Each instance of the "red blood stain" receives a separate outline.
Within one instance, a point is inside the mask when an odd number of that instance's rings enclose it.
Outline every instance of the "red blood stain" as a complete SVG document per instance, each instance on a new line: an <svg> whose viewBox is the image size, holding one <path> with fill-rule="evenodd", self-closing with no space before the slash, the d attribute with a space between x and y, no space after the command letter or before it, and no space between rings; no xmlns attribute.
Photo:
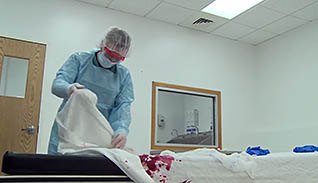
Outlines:
<svg viewBox="0 0 318 183"><path fill-rule="evenodd" d="M166 170L170 171L172 163L172 162L174 159L174 157L166 155L164 156L154 156L143 154L144 155L139 155L139 157L143 166L146 170L147 174L153 178L154 177L153 173L161 171L158 169L164 167L166 168ZM165 180L166 176L164 176L164 179L161 179L160 182L164 183L167 181Z"/></svg>

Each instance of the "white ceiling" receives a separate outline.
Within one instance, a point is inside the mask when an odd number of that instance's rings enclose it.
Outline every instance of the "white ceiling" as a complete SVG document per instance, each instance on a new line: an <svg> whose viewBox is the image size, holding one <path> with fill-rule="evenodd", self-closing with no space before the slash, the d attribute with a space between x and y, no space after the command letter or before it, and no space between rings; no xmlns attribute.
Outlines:
<svg viewBox="0 0 318 183"><path fill-rule="evenodd" d="M318 19L318 0L265 0L247 11L230 20L216 16L201 12L200 10L214 0L77 0L86 3L93 4L97 6L129 13L147 18L165 22L215 35L221 36L230 39L249 43L253 45L257 45L305 24L311 21ZM201 17L215 21L213 23L207 24L193 24L193 22Z"/></svg>

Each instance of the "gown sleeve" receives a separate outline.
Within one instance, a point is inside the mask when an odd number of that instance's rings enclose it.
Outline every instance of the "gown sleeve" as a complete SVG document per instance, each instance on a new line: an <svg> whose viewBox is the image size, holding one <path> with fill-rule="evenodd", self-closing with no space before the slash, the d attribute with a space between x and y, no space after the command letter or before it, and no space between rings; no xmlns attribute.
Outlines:
<svg viewBox="0 0 318 183"><path fill-rule="evenodd" d="M133 86L131 76L129 72L128 73L122 83L120 91L116 98L114 107L111 111L109 118L110 123L111 125L114 130L114 134L115 136L119 134L127 135L129 132L129 126L131 122L131 113L130 108L131 104L134 100Z"/></svg>
<svg viewBox="0 0 318 183"><path fill-rule="evenodd" d="M73 56L72 54L58 71L56 74L56 77L53 82L51 90L53 94L61 98L67 98L68 96L68 90L76 80L79 70L80 64L74 53Z"/></svg>

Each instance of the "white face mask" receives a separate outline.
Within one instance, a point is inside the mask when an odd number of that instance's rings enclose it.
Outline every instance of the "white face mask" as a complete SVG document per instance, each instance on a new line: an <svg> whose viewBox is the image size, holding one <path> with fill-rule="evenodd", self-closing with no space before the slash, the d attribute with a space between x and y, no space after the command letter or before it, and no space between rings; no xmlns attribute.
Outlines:
<svg viewBox="0 0 318 183"><path fill-rule="evenodd" d="M103 54L104 53L100 51L100 52L97 53L97 58L100 64L103 68L111 68L113 66L117 64L112 62Z"/></svg>

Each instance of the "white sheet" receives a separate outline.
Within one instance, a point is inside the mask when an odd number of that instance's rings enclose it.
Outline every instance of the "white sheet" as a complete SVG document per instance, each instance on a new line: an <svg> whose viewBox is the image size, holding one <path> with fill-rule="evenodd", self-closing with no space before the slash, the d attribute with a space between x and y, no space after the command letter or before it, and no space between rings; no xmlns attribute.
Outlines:
<svg viewBox="0 0 318 183"><path fill-rule="evenodd" d="M85 153L103 154L109 158L114 162L133 180L138 183L146 183L150 182L161 183L318 183L318 153L297 154L292 152L288 153L276 153L265 156L250 156L245 153L226 155L220 153L214 150L200 149L183 153L174 153L170 151L165 151L159 156L144 155L149 163L143 162L144 169L140 164L140 161L137 155L132 154L122 150L106 149L90 149L82 151ZM152 177L152 179L144 175L145 169Z"/></svg>
<svg viewBox="0 0 318 183"><path fill-rule="evenodd" d="M291 153L277 153L259 157L247 155L246 153L234 154L229 156L210 149L202 149L181 153L174 153L170 151L163 151L160 156L154 156L144 155L143 163L141 163L139 156L128 151L117 149L109 149L113 132L109 124L95 106L97 100L96 96L88 90L79 90L74 93L66 104L64 108L56 117L59 127L59 134L62 140L59 147L59 152L77 154L81 153L90 154L97 154L105 156L109 158L135 182L140 183L246 183L318 183L318 152L301 154Z"/></svg>
<svg viewBox="0 0 318 183"><path fill-rule="evenodd" d="M175 154L175 153L168 151L161 153L161 155L169 155L174 157L170 170L167 169L163 162L156 167L160 170L151 173L156 183L157 182L161 182L172 183L176 182L189 183L213 182L218 183L318 183L318 153L307 153L299 154L291 152L285 153L275 153L265 156L250 156L245 153L226 155L220 154L214 150L198 149L198 150Z"/></svg>
<svg viewBox="0 0 318 183"><path fill-rule="evenodd" d="M77 150L84 148L94 147L98 147L111 148L111 141L113 133L114 133L108 121L104 117L98 110L96 106L97 102L97 98L95 94L90 91L86 89L82 89L76 91L72 94L62 110L57 114L56 119L59 131L60 142L58 148L58 152L64 153L64 151Z"/></svg>
<svg viewBox="0 0 318 183"><path fill-rule="evenodd" d="M180 153L174 153L170 151L165 151L160 154L162 156L168 155L173 157L174 159L171 164L170 170L167 169L167 166L161 163L157 163L157 168L160 171L149 171L155 181L156 182L174 183L175 182L190 183L203 182L230 183L241 182L247 183L252 182L252 171L256 166L253 158L245 153L238 154L234 154L229 156L221 153L215 150L209 149L197 149L197 150Z"/></svg>
<svg viewBox="0 0 318 183"><path fill-rule="evenodd" d="M57 114L56 119L59 129L60 142L58 148L59 153L67 154L101 154L109 158L133 180L136 182L143 182L152 183L153 181L146 173L141 165L139 157L131 152L133 152L130 148L126 147L122 150L118 149L111 149L111 142L113 131L108 121L103 116L96 107L97 99L96 95L87 89L82 89L74 92L69 99L62 110Z"/></svg>
<svg viewBox="0 0 318 183"><path fill-rule="evenodd" d="M257 166L254 172L255 179L255 183L261 183L265 182L276 183L318 183L318 152L310 153L300 153L287 152L283 153L274 153L264 157L260 156L255 158Z"/></svg>

